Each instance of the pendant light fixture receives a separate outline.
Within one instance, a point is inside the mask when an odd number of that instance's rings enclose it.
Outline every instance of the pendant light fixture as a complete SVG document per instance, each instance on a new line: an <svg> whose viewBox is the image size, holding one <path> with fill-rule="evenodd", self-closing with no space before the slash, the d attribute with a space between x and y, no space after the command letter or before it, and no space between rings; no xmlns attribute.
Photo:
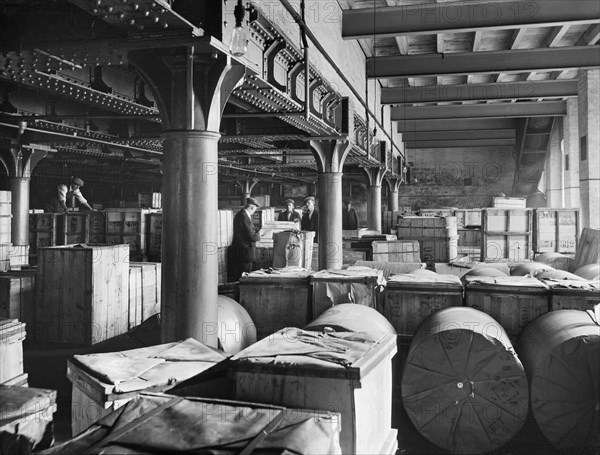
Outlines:
<svg viewBox="0 0 600 455"><path fill-rule="evenodd" d="M243 56L247 50L247 37L246 30L243 25L243 22L245 14L245 9L242 3L242 0L238 0L234 10L235 21L235 27L232 34L230 44L230 53L237 57Z"/></svg>

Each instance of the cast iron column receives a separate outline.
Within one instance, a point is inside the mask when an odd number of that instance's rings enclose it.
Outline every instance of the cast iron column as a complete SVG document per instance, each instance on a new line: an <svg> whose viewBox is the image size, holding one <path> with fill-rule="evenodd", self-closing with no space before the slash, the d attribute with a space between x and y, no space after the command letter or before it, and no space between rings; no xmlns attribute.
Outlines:
<svg viewBox="0 0 600 455"><path fill-rule="evenodd" d="M162 246L163 278L163 295L168 299L165 303L175 310L164 315L164 334L167 340L182 337L191 337L215 347L218 331L216 298L218 294L218 227L216 222L218 207L218 141L220 137L218 133L203 131L176 131L163 133L164 160L163 165L163 237Z"/></svg>
<svg viewBox="0 0 600 455"><path fill-rule="evenodd" d="M21 133L19 133L19 139L11 141L9 147L0 149L0 158L8 171L10 179L10 186L12 203L11 204L11 212L12 216L11 225L11 243L14 245L29 245L29 212L30 190L30 181L31 173L40 160L47 156L48 152L54 150L46 146L31 144L24 145L21 141Z"/></svg>
<svg viewBox="0 0 600 455"><path fill-rule="evenodd" d="M218 344L218 162L218 141L222 111L234 87L244 75L244 66L238 64L228 56L214 51L204 52L191 46L167 53L150 50L130 53L129 59L138 69L153 91L161 113L164 143L163 183L162 288L161 321L163 343L191 337L215 348Z"/></svg>
<svg viewBox="0 0 600 455"><path fill-rule="evenodd" d="M384 168L364 168L365 171L368 177L369 183L367 190L367 223L368 229L381 232L382 227L381 204L381 185L386 169Z"/></svg>
<svg viewBox="0 0 600 455"><path fill-rule="evenodd" d="M318 174L318 189L319 233L318 247L319 253L319 269L341 269L343 265L342 216L342 170L344 162L351 148L350 143L343 139L337 140L310 140L309 146L317 162Z"/></svg>
<svg viewBox="0 0 600 455"><path fill-rule="evenodd" d="M401 180L398 178L387 178L386 180L388 184L389 189L388 202L388 211L399 211L399 188Z"/></svg>

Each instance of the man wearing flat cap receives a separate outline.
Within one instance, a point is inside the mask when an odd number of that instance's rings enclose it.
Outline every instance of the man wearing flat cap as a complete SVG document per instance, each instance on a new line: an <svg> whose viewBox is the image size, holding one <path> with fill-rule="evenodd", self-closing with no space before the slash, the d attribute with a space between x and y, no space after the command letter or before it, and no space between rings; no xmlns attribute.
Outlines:
<svg viewBox="0 0 600 455"><path fill-rule="evenodd" d="M293 199L287 199L283 202L287 205L287 210L280 212L278 217L278 221L300 221L300 216L294 209L295 204Z"/></svg>
<svg viewBox="0 0 600 455"><path fill-rule="evenodd" d="M306 197L304 201L307 207L307 211L303 214L301 222L301 230L306 231L315 231L314 243L318 242L318 232L319 222L318 218L319 216L318 211L315 207L315 199L312 195L308 197Z"/></svg>
<svg viewBox="0 0 600 455"><path fill-rule="evenodd" d="M56 188L52 190L48 197L48 200L45 206L45 212L67 212L68 208L66 202L70 197L75 196L79 202L81 206L85 207L87 210L94 211L82 194L80 189L84 184L83 180L77 177L74 177L68 186L64 184L59 184Z"/></svg>
<svg viewBox="0 0 600 455"><path fill-rule="evenodd" d="M234 281L238 281L242 273L252 271L252 263L255 259L255 242L260 240L260 236L252 221L252 217L261 204L254 198L250 197L246 199L246 206L235 215L233 223L233 240L229 250L229 278Z"/></svg>

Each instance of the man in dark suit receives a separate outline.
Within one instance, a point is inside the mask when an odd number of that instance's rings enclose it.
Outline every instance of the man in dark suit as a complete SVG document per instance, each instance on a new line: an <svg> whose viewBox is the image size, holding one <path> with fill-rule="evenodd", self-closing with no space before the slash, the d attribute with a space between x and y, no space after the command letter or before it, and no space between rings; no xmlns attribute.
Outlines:
<svg viewBox="0 0 600 455"><path fill-rule="evenodd" d="M344 202L344 209L342 213L342 230L356 230L358 226L358 218L356 210L351 207L352 203L349 199Z"/></svg>
<svg viewBox="0 0 600 455"><path fill-rule="evenodd" d="M293 199L287 199L283 202L287 205L287 210L280 212L278 217L278 221L300 221L300 216L294 209L294 203Z"/></svg>
<svg viewBox="0 0 600 455"><path fill-rule="evenodd" d="M307 212L303 216L301 222L301 231L315 231L314 243L318 242L318 232L319 222L318 218L319 216L318 211L315 207L315 199L312 195L304 199L304 201L307 207Z"/></svg>
<svg viewBox="0 0 600 455"><path fill-rule="evenodd" d="M254 198L251 197L246 200L246 206L235 215L233 223L233 240L229 250L230 254L229 268L230 272L230 279L234 281L238 281L242 273L252 271L252 263L255 258L255 242L261 239L257 229L254 228L252 217L256 210L260 207L260 203Z"/></svg>

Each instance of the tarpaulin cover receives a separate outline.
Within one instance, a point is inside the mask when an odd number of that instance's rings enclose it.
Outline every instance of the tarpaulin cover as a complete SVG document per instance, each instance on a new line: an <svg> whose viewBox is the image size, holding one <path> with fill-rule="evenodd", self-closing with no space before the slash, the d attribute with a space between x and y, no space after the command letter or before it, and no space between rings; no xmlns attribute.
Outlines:
<svg viewBox="0 0 600 455"><path fill-rule="evenodd" d="M358 270L324 270L314 273L310 279L313 286L313 298L314 316L318 316L326 309L332 306L344 303L354 303L376 308L382 312L384 291L386 282L382 271L368 268L362 268Z"/></svg>
<svg viewBox="0 0 600 455"><path fill-rule="evenodd" d="M341 454L339 443L340 421L339 414L316 411L309 411L231 401L182 398L166 395L148 394L142 393L124 407L112 413L77 437L42 453L47 454L82 453L99 454L113 454L172 453L237 454L265 429L267 434L256 446L254 453ZM283 413L283 420L271 430L268 425Z"/></svg>
<svg viewBox="0 0 600 455"><path fill-rule="evenodd" d="M585 280L585 279L574 274L566 271L558 270L541 270L533 273L534 278L543 279L568 280Z"/></svg>
<svg viewBox="0 0 600 455"><path fill-rule="evenodd" d="M492 289L513 292L519 291L540 292L547 290L547 287L540 281L531 277L509 276L491 276L493 277L480 276L470 277L466 276L462 278L469 289L476 289L479 287L487 290Z"/></svg>
<svg viewBox="0 0 600 455"><path fill-rule="evenodd" d="M124 393L169 383L174 380L181 381L200 373L226 358L225 354L201 343L192 338L180 342L170 343L150 347L111 353L77 355L73 358L91 374L100 380L109 384L114 384L113 393Z"/></svg>
<svg viewBox="0 0 600 455"><path fill-rule="evenodd" d="M462 291L462 284L459 278L454 275L443 274L423 275L408 273L405 274L395 275L389 278L387 285L388 289L416 288L435 289L440 289L452 291Z"/></svg>
<svg viewBox="0 0 600 455"><path fill-rule="evenodd" d="M247 361L255 363L263 363L282 366L290 365L320 367L326 369L337 369L347 367L351 367L353 363L360 359L371 349L375 346L382 334L372 333L356 333L352 332L326 333L307 331L295 328L285 328L258 342L231 358L235 361Z"/></svg>
<svg viewBox="0 0 600 455"><path fill-rule="evenodd" d="M419 432L435 445L455 453L468 454L483 453L500 447L511 440L522 427L528 411L528 393L525 372L504 331L496 321L484 313L471 308L453 307L439 311L426 319L415 334L409 352L402 379L402 399L409 417Z"/></svg>
<svg viewBox="0 0 600 455"><path fill-rule="evenodd" d="M597 453L600 449L600 326L592 311L560 310L547 313L531 322L522 333L519 339L519 351L529 379L532 411L539 427L546 438L556 447L565 453Z"/></svg>

